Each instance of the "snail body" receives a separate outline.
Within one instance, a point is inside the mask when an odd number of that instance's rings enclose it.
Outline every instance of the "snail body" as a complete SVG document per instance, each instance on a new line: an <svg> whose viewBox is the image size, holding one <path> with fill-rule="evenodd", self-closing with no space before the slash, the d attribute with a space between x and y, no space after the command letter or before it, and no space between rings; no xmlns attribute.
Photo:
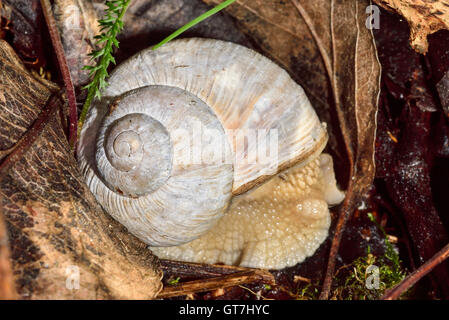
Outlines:
<svg viewBox="0 0 449 320"><path fill-rule="evenodd" d="M253 197L258 191L257 186L270 180L278 173L293 166L299 169L317 161L327 141L326 125L321 123L301 87L294 82L286 72L265 57L243 46L216 40L194 38L174 41L155 51L148 49L137 54L116 68L111 75L108 86L102 94L103 98L93 104L82 129L78 146L79 164L88 186L104 209L136 236L152 247L167 247L181 245L206 236L226 213L233 199L245 197L248 190L253 189ZM270 157L262 157L260 151L261 141L271 143ZM319 197L324 199L329 192L320 192ZM331 171L331 183L336 184Z"/></svg>
<svg viewBox="0 0 449 320"><path fill-rule="evenodd" d="M332 158L327 154L322 154L304 166L294 166L277 175L261 186L242 196L234 198L230 207L226 213L210 231L198 239L182 245L170 247L151 247L153 253L162 258L183 261L202 263L222 263L256 268L279 269L292 266L313 254L320 245L327 237L331 220L328 208L328 204L335 204L341 201L342 194L335 186L335 179L332 169ZM326 180L333 180L334 188L325 190Z"/></svg>

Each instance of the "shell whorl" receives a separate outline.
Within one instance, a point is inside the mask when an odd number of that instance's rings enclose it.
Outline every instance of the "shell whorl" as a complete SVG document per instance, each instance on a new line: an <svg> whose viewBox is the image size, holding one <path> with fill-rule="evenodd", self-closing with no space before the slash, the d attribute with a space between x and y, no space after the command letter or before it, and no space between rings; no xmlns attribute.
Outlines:
<svg viewBox="0 0 449 320"><path fill-rule="evenodd" d="M116 120L114 112L106 117L100 130L100 136L106 139L99 139L97 147L97 163L100 174L110 189L131 197L143 196L157 190L171 175L173 153L169 133L159 121L144 113L130 113ZM115 108L119 108L129 100L124 97ZM106 156L107 162L103 157Z"/></svg>

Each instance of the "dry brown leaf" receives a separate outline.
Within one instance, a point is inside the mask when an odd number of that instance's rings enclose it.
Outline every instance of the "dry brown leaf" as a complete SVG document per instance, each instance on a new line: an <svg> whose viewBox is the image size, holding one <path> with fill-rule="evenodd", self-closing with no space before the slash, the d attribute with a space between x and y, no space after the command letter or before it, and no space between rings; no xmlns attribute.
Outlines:
<svg viewBox="0 0 449 320"><path fill-rule="evenodd" d="M59 115L55 113L39 132L34 141L21 157L5 165L10 158L4 152L0 170L0 188L1 206L6 220L16 289L21 298L32 299L95 299L118 298L153 298L161 288L161 273L157 267L157 261L144 244L132 236L122 227L101 210L85 185L68 146ZM13 51L6 42L0 40L0 87L6 98L0 102L0 150L10 149L27 132L46 104L56 86L35 78L24 69ZM79 270L79 289L76 289L76 277Z"/></svg>
<svg viewBox="0 0 449 320"><path fill-rule="evenodd" d="M0 210L0 300L7 299L16 299L16 294L15 289L12 272L10 257L6 228L3 215Z"/></svg>
<svg viewBox="0 0 449 320"><path fill-rule="evenodd" d="M89 81L89 70L83 70L83 66L93 64L88 54L93 50L95 42L94 36L99 33L98 18L92 2L81 0L56 0L53 7L54 15L56 20L66 56L67 64L69 68L73 83L75 87L86 85Z"/></svg>
<svg viewBox="0 0 449 320"><path fill-rule="evenodd" d="M352 0L299 0L281 1L254 0L250 1L238 1L226 11L237 19L239 28L255 41L265 53L290 72L293 78L303 86L321 118L330 125L330 146L339 157L336 161L341 163L346 158L338 152L343 148L338 139L340 131L343 138L349 161L349 178L347 194L337 226L327 276L329 281L332 275L334 266L332 261L336 255L344 224L350 214L371 185L375 175L374 157L377 105L380 87L380 65L378 61L372 33L366 26L367 15L365 11L370 1ZM218 4L218 0L204 0L210 4Z"/></svg>
<svg viewBox="0 0 449 320"><path fill-rule="evenodd" d="M427 53L428 45L427 36L442 29L446 29L449 30L449 2L446 0L437 1L423 0L373 0L378 4L388 10L397 12L403 16L408 21L410 28L410 36L411 46L418 52L422 54Z"/></svg>

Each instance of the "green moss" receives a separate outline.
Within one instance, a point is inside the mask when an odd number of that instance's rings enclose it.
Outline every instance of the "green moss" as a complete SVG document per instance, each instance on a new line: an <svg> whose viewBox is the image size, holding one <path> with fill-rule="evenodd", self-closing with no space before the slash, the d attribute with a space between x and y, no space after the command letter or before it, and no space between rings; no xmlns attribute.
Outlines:
<svg viewBox="0 0 449 320"><path fill-rule="evenodd" d="M377 257L372 254L368 251L367 256L358 258L349 266L347 266L348 271L345 278L341 279L337 275L335 279L337 284L333 295L335 299L358 300L379 299L387 289L391 288L400 282L404 278L406 274L401 268L399 264L397 265L390 259L387 253L380 257Z"/></svg>
<svg viewBox="0 0 449 320"><path fill-rule="evenodd" d="M306 285L298 289L297 295L297 299L300 300L317 300L319 297L320 292L319 285L317 284L307 283Z"/></svg>
<svg viewBox="0 0 449 320"><path fill-rule="evenodd" d="M177 277L177 278L169 280L168 283L170 285L177 285L179 282L180 281L180 277Z"/></svg>
<svg viewBox="0 0 449 320"><path fill-rule="evenodd" d="M272 287L268 284L264 284L263 287L264 285L264 289L268 291L272 289Z"/></svg>
<svg viewBox="0 0 449 320"><path fill-rule="evenodd" d="M398 254L388 239L384 229L378 224L372 214L369 212L368 217L377 227L383 233L386 249L384 254L380 256L374 255L368 246L366 255L358 258L348 265L341 267L336 273L334 277L334 285L331 294L332 299L345 300L365 300L378 299L383 295L386 290L391 288L403 280L406 274L401 265L401 261ZM307 283L299 288L297 294L295 295L297 299L306 300L313 300L318 298L321 288L320 284Z"/></svg>
<svg viewBox="0 0 449 320"><path fill-rule="evenodd" d="M369 218L379 229L383 234L386 248L385 253L381 256L376 256L370 252L370 246L367 250L366 256L357 258L351 264L340 269L335 276L336 287L333 296L337 299L362 300L373 299L379 299L384 293L388 289L393 287L404 279L406 274L401 265L401 261L398 254L388 239L384 229L377 222L371 213L367 213ZM340 274L346 275L342 278Z"/></svg>

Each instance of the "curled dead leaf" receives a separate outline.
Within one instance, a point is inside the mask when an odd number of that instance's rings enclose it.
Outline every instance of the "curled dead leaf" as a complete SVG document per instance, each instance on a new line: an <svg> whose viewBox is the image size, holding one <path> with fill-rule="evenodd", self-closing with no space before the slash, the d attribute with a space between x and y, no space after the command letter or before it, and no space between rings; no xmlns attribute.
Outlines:
<svg viewBox="0 0 449 320"><path fill-rule="evenodd" d="M379 5L388 10L397 12L401 15L408 21L410 28L410 36L411 46L418 52L422 54L427 54L428 46L427 36L440 30L445 29L449 30L449 6L447 1L406 0L373 0Z"/></svg>
<svg viewBox="0 0 449 320"><path fill-rule="evenodd" d="M84 85L89 81L89 74L88 70L83 70L84 65L94 65L88 54L94 49L95 40L94 36L99 33L99 26L97 22L98 18L92 2L88 1L70 0L55 0L53 10L58 27L64 49L67 62L74 86L76 87Z"/></svg>

